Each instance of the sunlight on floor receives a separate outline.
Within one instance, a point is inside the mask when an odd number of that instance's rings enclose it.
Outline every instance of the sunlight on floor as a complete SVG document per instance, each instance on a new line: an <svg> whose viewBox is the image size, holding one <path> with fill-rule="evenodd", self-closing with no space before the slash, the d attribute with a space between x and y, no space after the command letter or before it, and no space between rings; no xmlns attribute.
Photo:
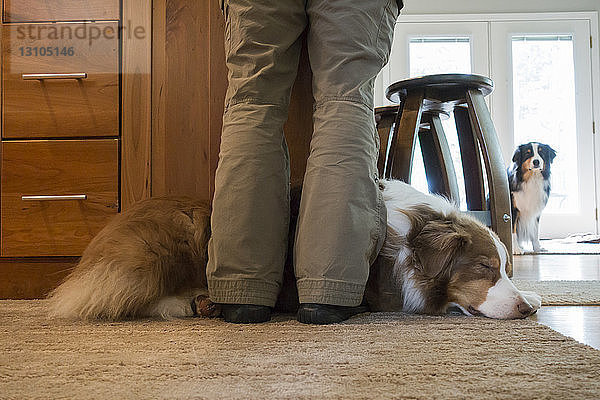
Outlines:
<svg viewBox="0 0 600 400"><path fill-rule="evenodd" d="M596 255L523 255L514 257L514 279L535 280L600 280L600 256Z"/></svg>

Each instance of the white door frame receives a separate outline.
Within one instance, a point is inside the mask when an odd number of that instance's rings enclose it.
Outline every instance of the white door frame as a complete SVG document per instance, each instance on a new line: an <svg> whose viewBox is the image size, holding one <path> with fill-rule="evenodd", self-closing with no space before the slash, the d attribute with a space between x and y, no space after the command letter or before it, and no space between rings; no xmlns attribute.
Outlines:
<svg viewBox="0 0 600 400"><path fill-rule="evenodd" d="M596 204L594 161L593 109L591 76L591 55L589 42L590 30L589 20L580 20L542 21L538 20L491 22L491 40L494 44L492 59L492 76L496 83L494 106L492 110L504 152L504 158L508 163L516 145L514 137L510 134L513 130L515 120L513 87L512 40L513 35L564 35L573 37L573 58L575 73L572 77L574 85L575 104L572 110L576 119L576 135L574 144L577 157L576 171L559 171L568 176L571 184L576 184L579 193L578 197L579 209L577 213L551 212L545 211L540 223L541 238L559 238L569 234L595 232L597 228L594 212ZM558 150L559 162L561 158L561 147L557 141L552 144Z"/></svg>
<svg viewBox="0 0 600 400"><path fill-rule="evenodd" d="M600 124L598 123L600 115L600 49L598 19L598 11L588 12L529 13L507 13L485 14L437 14L401 15L398 19L397 24L416 22L421 23L469 22L495 22L526 21L530 20L545 21L572 20L589 20L591 35L590 39L593 44L591 50L591 70L593 122L595 129L593 136L594 154L594 167L600 170ZM381 98L391 78L389 68L385 67L376 82L376 98ZM600 173L596 172L594 193L596 208L600 203ZM600 211L596 209L596 233L600 233L599 218ZM488 70L487 76L491 76L491 70Z"/></svg>

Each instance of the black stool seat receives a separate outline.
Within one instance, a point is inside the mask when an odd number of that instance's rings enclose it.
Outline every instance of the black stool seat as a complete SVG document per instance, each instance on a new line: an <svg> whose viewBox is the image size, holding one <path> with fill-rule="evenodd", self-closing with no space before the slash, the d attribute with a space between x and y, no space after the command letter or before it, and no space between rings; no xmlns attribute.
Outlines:
<svg viewBox="0 0 600 400"><path fill-rule="evenodd" d="M470 90L477 90L481 92L484 97L491 94L494 88L493 82L490 78L480 75L458 74L440 74L424 76L400 81L389 86L386 91L386 96L391 102L400 103L406 99L410 91L415 89L424 90L423 111L442 111L446 113L451 113L456 105L467 103L466 93Z"/></svg>

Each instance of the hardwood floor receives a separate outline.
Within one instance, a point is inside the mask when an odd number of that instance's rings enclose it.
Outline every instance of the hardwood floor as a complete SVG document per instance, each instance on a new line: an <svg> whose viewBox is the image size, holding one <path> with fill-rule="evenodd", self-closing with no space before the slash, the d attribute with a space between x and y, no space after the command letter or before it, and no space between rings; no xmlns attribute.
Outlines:
<svg viewBox="0 0 600 400"><path fill-rule="evenodd" d="M600 280L600 255L522 255L518 256L514 256L514 278L526 280Z"/></svg>
<svg viewBox="0 0 600 400"><path fill-rule="evenodd" d="M600 280L600 255L522 255L514 257L514 279L533 280ZM580 342L600 350L600 306L547 306L541 308L535 315L530 318Z"/></svg>
<svg viewBox="0 0 600 400"><path fill-rule="evenodd" d="M571 337L580 342L600 350L600 306L547 306L540 309L536 314L530 318L557 331L566 336Z"/></svg>

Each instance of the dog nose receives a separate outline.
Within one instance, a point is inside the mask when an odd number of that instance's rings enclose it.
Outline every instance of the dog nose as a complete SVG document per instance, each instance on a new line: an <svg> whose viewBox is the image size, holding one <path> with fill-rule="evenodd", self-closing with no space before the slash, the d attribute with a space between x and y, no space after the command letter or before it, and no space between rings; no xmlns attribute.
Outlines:
<svg viewBox="0 0 600 400"><path fill-rule="evenodd" d="M526 316L530 315L533 311L533 307L531 307L528 303L524 302L523 302L519 304L518 304L517 308L521 315Z"/></svg>
<svg viewBox="0 0 600 400"><path fill-rule="evenodd" d="M533 166L535 167L539 167L540 163L540 161L536 159L534 160L533 161Z"/></svg>

